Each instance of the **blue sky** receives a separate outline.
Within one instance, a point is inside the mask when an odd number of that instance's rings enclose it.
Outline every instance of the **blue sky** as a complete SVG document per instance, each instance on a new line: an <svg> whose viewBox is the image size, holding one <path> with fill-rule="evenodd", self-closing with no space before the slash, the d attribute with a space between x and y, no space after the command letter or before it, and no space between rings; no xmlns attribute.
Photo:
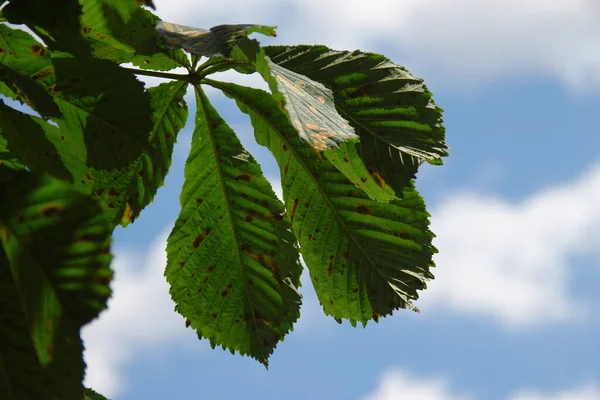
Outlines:
<svg viewBox="0 0 600 400"><path fill-rule="evenodd" d="M360 49L382 53L424 79L444 110L451 155L443 167L423 168L416 185L428 202L438 249L436 277L417 303L422 313L400 312L364 329L338 324L323 315L308 280L302 290L305 300L298 326L275 351L268 371L253 360L210 348L175 314L162 273L166 260L164 252L165 239L179 211L179 196L191 133L191 123L180 133L169 177L153 203L131 227L116 230L114 295L108 311L84 330L89 385L116 400L258 398L262 399L451 400L600 400L600 322L598 286L600 279L600 144L600 23L600 8L595 0L503 0L409 0L403 1L279 0L234 0L202 4L189 0L155 0L158 15L167 21L206 28L223 23L258 23L278 25L278 38L262 42L283 44L320 43L339 49ZM227 98L210 90L211 99L277 187L278 170L268 152L254 144L249 123ZM220 78L264 88L259 77L225 73ZM188 95L191 114L195 105Z"/></svg>

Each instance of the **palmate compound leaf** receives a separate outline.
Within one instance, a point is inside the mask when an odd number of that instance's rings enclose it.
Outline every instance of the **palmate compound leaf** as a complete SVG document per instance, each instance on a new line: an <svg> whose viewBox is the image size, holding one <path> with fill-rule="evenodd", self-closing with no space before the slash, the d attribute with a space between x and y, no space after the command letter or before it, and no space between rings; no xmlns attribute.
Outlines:
<svg viewBox="0 0 600 400"><path fill-rule="evenodd" d="M382 180L392 186L399 195L405 187L410 186L420 164L425 161L434 164L441 164L441 158L447 155L447 146L444 141L445 129L442 123L442 110L433 102L431 94L421 80L414 77L404 68L393 63L382 55L357 51L336 51L323 46L266 46L261 48L271 61L282 67L306 76L332 90L337 110L355 129L360 138L360 154L371 175L377 180Z"/></svg>
<svg viewBox="0 0 600 400"><path fill-rule="evenodd" d="M276 36L275 27L249 24L227 25L219 25L208 29L196 28L162 21L158 21L156 25L156 30L161 37L166 47L170 49L183 49L188 52L197 56L204 56L208 57L215 56L229 57L231 51L238 41L253 33L260 33L269 36Z"/></svg>
<svg viewBox="0 0 600 400"><path fill-rule="evenodd" d="M10 399L34 399L81 398L84 367L79 329L94 318L105 308L110 292L109 284L112 277L110 247L111 229L101 207L88 196L78 191L70 184L45 174L9 171L3 168L0 172L0 238L3 247L0 253L0 285L4 286L0 292L0 302L4 311L0 314L0 368L6 373L0 376L0 397Z"/></svg>
<svg viewBox="0 0 600 400"><path fill-rule="evenodd" d="M296 131L270 94L264 91L222 82L207 81L236 100L239 108L251 118L257 141L268 148L274 155L281 170L282 186L285 206L291 220L294 233L299 240L301 253L309 269L312 281L325 312L339 319L348 319L354 325L358 320L364 324L371 319L377 321L379 317L388 315L398 308L414 308L411 301L418 298L417 291L426 287L426 281L434 278L429 269L433 266L432 255L436 250L432 245L432 234L429 229L428 214L423 200L413 186L404 189L402 200L393 200L387 204L371 200L327 160L316 158L313 151L298 136Z"/></svg>
<svg viewBox="0 0 600 400"><path fill-rule="evenodd" d="M213 346L218 345L254 358L266 365L268 358L279 341L288 333L299 316L301 297L296 289L300 284L301 269L293 235L289 230L290 224L283 207L255 160L244 150L235 134L217 113L201 90L196 88L197 103L196 124L192 139L192 147L185 168L185 181L180 199L182 210L168 239L166 277L171 286L170 292L178 311L187 319L186 324L195 329L201 338L207 338Z"/></svg>

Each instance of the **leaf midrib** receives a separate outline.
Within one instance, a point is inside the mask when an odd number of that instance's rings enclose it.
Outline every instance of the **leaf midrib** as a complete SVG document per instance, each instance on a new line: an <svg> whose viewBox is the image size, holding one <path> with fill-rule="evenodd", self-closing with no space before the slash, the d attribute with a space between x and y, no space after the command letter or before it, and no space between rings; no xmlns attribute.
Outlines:
<svg viewBox="0 0 600 400"><path fill-rule="evenodd" d="M207 130L209 134L216 162L216 168L219 174L219 182L221 186L225 203L226 210L231 224L231 230L233 234L233 240L240 269L240 274L243 281L246 296L252 317L252 323L254 326L254 331L257 336L261 334L258 326L253 304L250 298L248 285L243 265L241 250L238 240L237 230L234 221L235 216L233 214L231 208L229 192L225 184L225 176L223 172L219 158L219 153L216 147L215 138L210 124L207 120ZM201 105L206 115L208 115L207 108L205 103L202 89L199 85L195 85L197 103ZM262 356L260 361L264 362L266 358L261 346L258 346L260 352Z"/></svg>

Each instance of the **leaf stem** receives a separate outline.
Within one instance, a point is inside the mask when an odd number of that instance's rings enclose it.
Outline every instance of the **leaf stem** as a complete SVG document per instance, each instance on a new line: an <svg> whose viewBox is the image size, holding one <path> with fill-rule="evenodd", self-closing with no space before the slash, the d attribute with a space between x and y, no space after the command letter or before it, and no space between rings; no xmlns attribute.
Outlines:
<svg viewBox="0 0 600 400"><path fill-rule="evenodd" d="M221 63L210 66L199 73L198 78L203 79L208 75L218 72L224 71L229 69L236 65L244 65L253 66L253 63L243 60L229 60L225 63Z"/></svg>

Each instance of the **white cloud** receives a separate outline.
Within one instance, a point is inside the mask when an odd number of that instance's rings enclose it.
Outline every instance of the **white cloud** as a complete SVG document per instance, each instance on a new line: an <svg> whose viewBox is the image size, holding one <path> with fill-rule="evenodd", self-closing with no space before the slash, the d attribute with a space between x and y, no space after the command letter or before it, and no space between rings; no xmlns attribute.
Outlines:
<svg viewBox="0 0 600 400"><path fill-rule="evenodd" d="M384 373L377 387L371 392L360 400L411 400L415 399L422 400L469 400L472 398L465 395L452 394L448 382L445 378L438 377L432 378L431 377L425 378L418 377L399 369L391 369Z"/></svg>
<svg viewBox="0 0 600 400"><path fill-rule="evenodd" d="M163 274L166 263L165 243L168 232L165 231L150 245L146 254L118 248L112 266L115 271L115 278L112 284L113 295L109 302L109 308L101 314L99 318L82 329L82 335L86 349L85 358L88 367L85 382L86 386L91 387L109 398L123 391L126 385L122 380L122 368L128 363L148 350L154 351L177 340L178 345L192 346L196 350L202 347L191 330L186 330L183 318L174 311L174 304L169 295L169 287Z"/></svg>
<svg viewBox="0 0 600 400"><path fill-rule="evenodd" d="M579 387L549 394L544 394L534 391L522 391L510 397L509 400L596 400L600 399L600 387L597 383L591 382L587 382Z"/></svg>
<svg viewBox="0 0 600 400"><path fill-rule="evenodd" d="M225 7L219 2L203 5L201 14L197 14L198 4L192 0L173 2L157 0L158 13L162 18L175 23L183 23L204 28L223 23L254 23L279 25L279 38L274 42L280 44L317 43L344 49L380 50L382 45L390 45L393 51L387 54L397 63L405 64L418 75L434 79L436 84L463 87L501 78L551 76L576 89L600 88L600 26L597 22L600 17L600 9L597 0L487 0L412 0L392 2L388 0L354 1L338 0L233 0Z"/></svg>
<svg viewBox="0 0 600 400"><path fill-rule="evenodd" d="M589 310L587 305L573 299L569 293L570 275L573 267L569 262L569 257L597 252L600 234L600 163L586 170L576 181L551 187L534 194L523 202L515 204L497 198L466 192L450 196L432 211L432 230L438 235L433 244L440 250L435 260L438 267L433 271L436 277L422 294L418 304L422 312L435 309L449 309L454 311L492 317L509 328L521 328L546 323L582 319Z"/></svg>
<svg viewBox="0 0 600 400"><path fill-rule="evenodd" d="M424 400L473 400L470 395L453 393L448 380L443 377L420 377L398 368L391 368L383 373L377 387L360 400L411 400L415 399ZM588 382L578 387L546 394L542 394L534 391L522 390L509 395L508 400L600 400L600 386L593 382Z"/></svg>

